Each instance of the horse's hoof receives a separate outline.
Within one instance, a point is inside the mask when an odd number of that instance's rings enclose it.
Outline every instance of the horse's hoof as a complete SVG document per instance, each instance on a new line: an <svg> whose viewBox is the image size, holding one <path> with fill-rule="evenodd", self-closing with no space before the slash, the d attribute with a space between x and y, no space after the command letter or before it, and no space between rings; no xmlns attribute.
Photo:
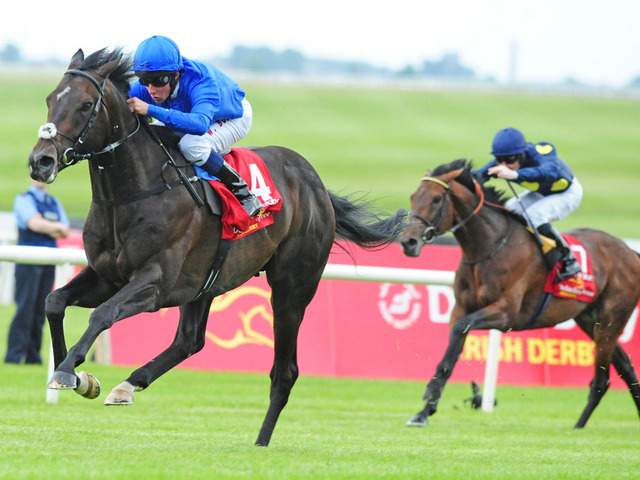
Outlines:
<svg viewBox="0 0 640 480"><path fill-rule="evenodd" d="M123 388L122 384L113 389L105 401L104 404L108 406L113 405L129 405L133 404L134 399L134 395L132 389L127 388Z"/></svg>
<svg viewBox="0 0 640 480"><path fill-rule="evenodd" d="M46 386L50 389L61 390L71 389L75 389L78 385L78 378L75 373L71 373L62 371L54 371L51 377L48 381Z"/></svg>
<svg viewBox="0 0 640 480"><path fill-rule="evenodd" d="M407 422L407 426L411 426L426 427L428 424L428 419L427 417L420 414L416 414L408 421Z"/></svg>
<svg viewBox="0 0 640 480"><path fill-rule="evenodd" d="M133 405L134 396L128 392L123 391L114 389L107 398L104 403L104 404L108 406L119 405Z"/></svg>
<svg viewBox="0 0 640 480"><path fill-rule="evenodd" d="M76 387L75 391L82 396L89 399L93 399L97 398L100 394L100 383L94 376L83 371L82 371L77 374L77 376L80 381L79 385Z"/></svg>

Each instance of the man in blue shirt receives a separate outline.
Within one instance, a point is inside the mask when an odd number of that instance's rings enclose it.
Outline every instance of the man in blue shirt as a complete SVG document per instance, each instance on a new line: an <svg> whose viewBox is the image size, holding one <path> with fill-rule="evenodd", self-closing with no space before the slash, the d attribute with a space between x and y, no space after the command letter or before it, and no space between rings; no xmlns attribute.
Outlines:
<svg viewBox="0 0 640 480"><path fill-rule="evenodd" d="M5 362L19 364L23 359L26 364L42 364L40 352L45 315L45 298L52 290L55 277L55 265L46 265L15 264L15 298L17 309L9 330L8 345ZM60 202L46 193L46 184L31 180L31 185L27 192L17 196L14 202L14 212L18 229L18 245L56 247L58 238L66 238L69 233L69 220Z"/></svg>
<svg viewBox="0 0 640 480"><path fill-rule="evenodd" d="M473 172L478 179L482 183L492 176L516 182L531 191L520 196L520 201L514 197L506 202L505 207L524 215L524 209L538 232L556 241L556 245L561 255L561 268L557 275L559 280L571 277L579 272L581 268L563 237L549 222L565 218L578 208L583 194L582 187L568 165L559 158L553 145L546 142L535 143L526 142L524 135L516 128L506 128L499 131L494 138L491 153L495 158L482 167ZM549 265L550 270L556 265Z"/></svg>
<svg viewBox="0 0 640 480"><path fill-rule="evenodd" d="M181 135L179 147L186 159L201 168L207 173L218 178L233 193L250 216L258 215L263 206L234 169L224 161L223 156L229 152L230 146L241 140L250 130L252 122L252 110L244 92L235 81L213 66L181 56L178 46L171 39L161 36L153 36L143 41L135 51L132 69L139 78L130 85L128 104L132 112L152 117Z"/></svg>

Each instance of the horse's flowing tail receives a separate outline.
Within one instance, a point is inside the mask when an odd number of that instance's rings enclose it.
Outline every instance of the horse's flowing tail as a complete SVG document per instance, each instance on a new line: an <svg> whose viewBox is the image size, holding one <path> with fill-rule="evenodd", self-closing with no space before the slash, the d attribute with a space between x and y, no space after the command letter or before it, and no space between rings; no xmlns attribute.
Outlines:
<svg viewBox="0 0 640 480"><path fill-rule="evenodd" d="M341 197L329 191L329 196L335 213L336 223L336 234L338 238L350 241L363 248L370 249L381 248L395 241L403 227L408 213L402 209L383 219L380 214L373 211L369 203L365 201L354 202L347 196Z"/></svg>

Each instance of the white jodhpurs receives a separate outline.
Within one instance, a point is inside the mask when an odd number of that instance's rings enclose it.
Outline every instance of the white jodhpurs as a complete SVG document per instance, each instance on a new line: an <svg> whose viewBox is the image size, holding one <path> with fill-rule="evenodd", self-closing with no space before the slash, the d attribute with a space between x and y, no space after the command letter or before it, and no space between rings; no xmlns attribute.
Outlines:
<svg viewBox="0 0 640 480"><path fill-rule="evenodd" d="M563 192L553 194L544 196L537 192L529 191L523 194L519 195L520 201L515 197L508 200L505 204L505 208L523 215L523 207L535 228L546 223L560 220L567 217L577 209L581 202L583 194L583 190L581 185L575 177L569 188Z"/></svg>
<svg viewBox="0 0 640 480"><path fill-rule="evenodd" d="M228 153L230 147L245 137L251 128L252 122L252 109L250 104L245 98L242 103L243 107L243 116L239 118L226 120L214 121L207 132L203 135L197 135L187 134L183 136L179 142L179 147L186 159L191 162L195 162L196 165L200 165L206 162L212 150L222 154Z"/></svg>

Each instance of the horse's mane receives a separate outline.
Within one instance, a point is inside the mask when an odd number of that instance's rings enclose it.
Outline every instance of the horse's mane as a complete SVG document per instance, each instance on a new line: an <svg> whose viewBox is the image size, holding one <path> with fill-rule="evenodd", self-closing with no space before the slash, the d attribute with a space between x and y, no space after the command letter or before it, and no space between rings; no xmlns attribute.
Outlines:
<svg viewBox="0 0 640 480"><path fill-rule="evenodd" d="M472 161L464 159L458 159L446 164L440 165L434 169L431 175L436 176L442 175L456 170L463 169L462 173L454 180L456 180L471 191L475 193L476 189L474 181L475 178L472 172L473 168ZM508 194L493 187L479 182L483 191L485 199L485 204L492 204L496 206L504 207L505 202L510 198ZM525 223L524 218L520 215L503 208L499 208L499 211L518 220L521 223Z"/></svg>
<svg viewBox="0 0 640 480"><path fill-rule="evenodd" d="M118 64L115 70L109 76L109 78L119 91L125 95L128 93L130 83L135 74L131 71L132 63L132 59L130 54L123 54L123 47L118 47L111 50L104 48L93 53L86 57L77 68L84 71L92 71L114 60L118 60Z"/></svg>

